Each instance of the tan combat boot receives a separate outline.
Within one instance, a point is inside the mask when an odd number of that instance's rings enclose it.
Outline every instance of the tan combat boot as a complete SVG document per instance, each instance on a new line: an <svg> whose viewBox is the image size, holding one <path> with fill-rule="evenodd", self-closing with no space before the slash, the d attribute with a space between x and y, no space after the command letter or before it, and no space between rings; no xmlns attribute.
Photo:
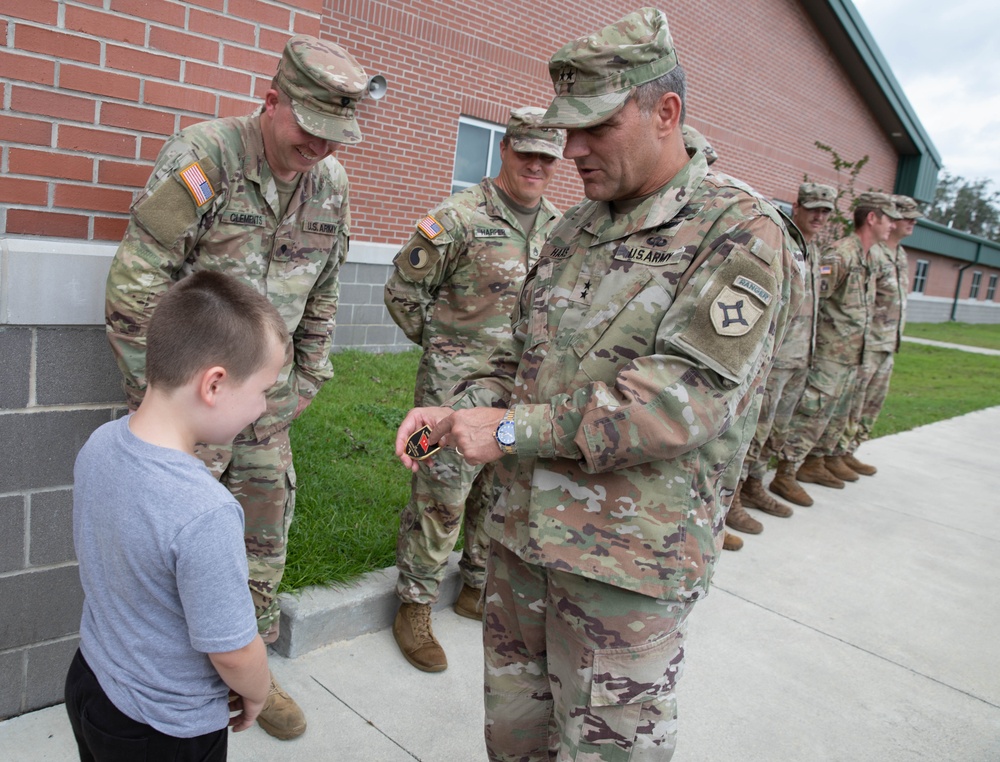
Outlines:
<svg viewBox="0 0 1000 762"><path fill-rule="evenodd" d="M779 517L790 517L793 513L793 509L771 497L764 488L763 484L760 479L749 477L745 481L742 487L740 496L742 504L746 507L755 508L769 514Z"/></svg>
<svg viewBox="0 0 1000 762"><path fill-rule="evenodd" d="M844 462L841 456L827 456L824 460L824 464L828 471L838 478L846 482L855 482L859 480L859 475L847 466Z"/></svg>
<svg viewBox="0 0 1000 762"><path fill-rule="evenodd" d="M303 734L306 728L306 721L303 712L294 700L284 691L271 673L270 680L270 690L264 706L257 719L260 726L270 735L281 740L290 740Z"/></svg>
<svg viewBox="0 0 1000 762"><path fill-rule="evenodd" d="M821 456L809 456L798 470L796 474L796 479L801 482L820 484L820 485L838 489L844 489L845 483L828 470L824 464L824 458Z"/></svg>
<svg viewBox="0 0 1000 762"><path fill-rule="evenodd" d="M392 628L393 635L403 655L411 665L425 672L439 672L447 669L447 660L444 650L434 636L431 625L431 608L429 604L410 603L404 602L400 607Z"/></svg>
<svg viewBox="0 0 1000 762"><path fill-rule="evenodd" d="M727 531L724 531L724 541L723 546L724 550L735 551L740 550L743 546L744 543L742 539L736 535L732 534Z"/></svg>
<svg viewBox="0 0 1000 762"><path fill-rule="evenodd" d="M481 621L483 616L483 608L480 602L482 591L463 583L462 589L454 605L454 611L461 616L471 619Z"/></svg>
<svg viewBox="0 0 1000 762"><path fill-rule="evenodd" d="M871 476L877 473L877 468L873 466L860 461L851 453L844 455L843 458L843 462L853 471L862 475Z"/></svg>
<svg viewBox="0 0 1000 762"><path fill-rule="evenodd" d="M751 534L760 534L763 530L763 525L758 521L748 514L742 505L740 495L742 488L743 482L740 482L725 520L726 525L739 531Z"/></svg>
<svg viewBox="0 0 1000 762"><path fill-rule="evenodd" d="M770 491L791 502L801 506L812 506L814 501L796 480L796 468L794 463L790 461L779 460L776 474L768 486Z"/></svg>

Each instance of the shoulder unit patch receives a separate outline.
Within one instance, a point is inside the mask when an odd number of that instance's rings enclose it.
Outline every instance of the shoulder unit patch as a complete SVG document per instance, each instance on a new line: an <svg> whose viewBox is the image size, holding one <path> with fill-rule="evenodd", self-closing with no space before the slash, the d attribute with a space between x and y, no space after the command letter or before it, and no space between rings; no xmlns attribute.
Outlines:
<svg viewBox="0 0 1000 762"><path fill-rule="evenodd" d="M710 314L712 323L717 333L724 336L741 336L747 334L765 312L749 300L726 285L722 290L711 305Z"/></svg>

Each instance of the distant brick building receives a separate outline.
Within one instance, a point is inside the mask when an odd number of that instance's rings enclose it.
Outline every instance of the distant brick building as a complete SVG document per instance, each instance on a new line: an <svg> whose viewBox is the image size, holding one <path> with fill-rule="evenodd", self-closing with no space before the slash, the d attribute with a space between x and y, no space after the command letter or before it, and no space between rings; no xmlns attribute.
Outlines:
<svg viewBox="0 0 1000 762"><path fill-rule="evenodd" d="M387 76L390 92L379 103L363 103L364 142L338 154L351 179L352 246L344 272L336 345L386 351L409 346L383 310L381 294L392 256L421 214L447 194L491 171L490 152L512 106L547 104L552 94L545 61L563 41L594 30L634 9L636 3L619 0L551 0L543 5L515 0L486 0L472 5L452 0L0 0L0 354L0 598L8 606L0 625L0 718L60 701L65 666L75 647L81 600L70 532L70 495L74 454L92 430L121 410L120 380L103 336L103 282L134 193L145 183L155 157L170 134L199 120L251 112L268 86L284 42L293 32L318 35L346 46L370 72ZM722 156L716 167L744 179L768 196L790 202L803 177L836 184L837 175L816 141L832 146L845 158L870 157L857 185L930 198L940 161L848 0L764 0L758 3L679 1L668 9L672 32L689 79L688 120L708 136ZM550 197L564 209L580 198L582 189L570 162L559 168ZM937 280L954 262L932 241L926 295L948 292ZM980 301L985 299L1000 253L980 246Z"/></svg>

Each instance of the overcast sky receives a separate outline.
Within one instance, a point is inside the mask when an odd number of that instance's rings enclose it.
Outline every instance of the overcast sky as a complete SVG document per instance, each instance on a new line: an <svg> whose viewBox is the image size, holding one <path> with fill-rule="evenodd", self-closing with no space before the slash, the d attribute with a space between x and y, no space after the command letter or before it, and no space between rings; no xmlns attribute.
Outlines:
<svg viewBox="0 0 1000 762"><path fill-rule="evenodd" d="M970 179L987 178L993 182L992 190L1000 189L1000 43L996 40L1000 29L1000 2L996 0L853 0L912 107L941 156L945 171Z"/></svg>

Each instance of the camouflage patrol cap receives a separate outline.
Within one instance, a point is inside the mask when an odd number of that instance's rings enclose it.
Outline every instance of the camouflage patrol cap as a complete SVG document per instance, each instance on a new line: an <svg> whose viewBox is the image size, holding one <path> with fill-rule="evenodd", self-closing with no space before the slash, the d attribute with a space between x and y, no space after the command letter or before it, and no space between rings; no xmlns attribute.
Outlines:
<svg viewBox="0 0 1000 762"><path fill-rule="evenodd" d="M892 199L902 219L914 220L923 217L919 204L913 198L903 195L892 195Z"/></svg>
<svg viewBox="0 0 1000 762"><path fill-rule="evenodd" d="M702 134L694 128L684 124L681 129L685 147L690 157L700 151L705 157L708 165L712 164L718 159L718 155L714 148Z"/></svg>
<svg viewBox="0 0 1000 762"><path fill-rule="evenodd" d="M565 137L565 131L541 126L541 120L546 110L535 107L522 107L511 111L505 134L510 140L510 144L514 151L520 153L541 153L561 160Z"/></svg>
<svg viewBox="0 0 1000 762"><path fill-rule="evenodd" d="M277 86L291 98L293 112L300 127L305 131L320 138L346 144L360 143L362 137L356 118L356 105L367 94L369 78L364 70L353 57L338 45L306 35L296 35L288 40L278 67L276 78Z"/></svg>
<svg viewBox="0 0 1000 762"><path fill-rule="evenodd" d="M797 204L806 209L814 209L819 208L831 210L835 210L836 195L836 191L832 186L815 183L808 182L800 184L798 192Z"/></svg>
<svg viewBox="0 0 1000 762"><path fill-rule="evenodd" d="M881 211L892 219L902 219L894 204L892 197L888 194L877 192L863 192L857 196L856 207L862 207L874 209Z"/></svg>
<svg viewBox="0 0 1000 762"><path fill-rule="evenodd" d="M608 119L622 109L636 86L652 81L674 69L679 64L665 14L654 8L644 8L593 34L568 43L555 53L549 61L549 70L556 94L544 117L546 126L576 129L590 127Z"/></svg>

